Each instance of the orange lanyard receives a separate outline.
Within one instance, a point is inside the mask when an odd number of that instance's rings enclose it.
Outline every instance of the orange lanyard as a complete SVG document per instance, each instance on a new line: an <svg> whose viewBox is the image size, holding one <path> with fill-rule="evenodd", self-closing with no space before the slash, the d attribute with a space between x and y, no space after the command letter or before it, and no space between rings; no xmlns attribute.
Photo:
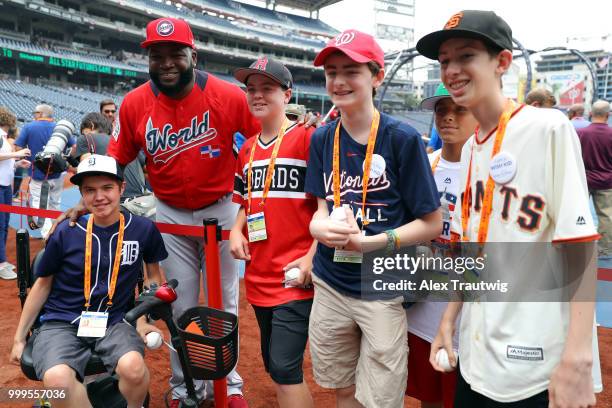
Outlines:
<svg viewBox="0 0 612 408"><path fill-rule="evenodd" d="M274 171L276 157L277 157L286 130L290 122L286 119L283 123L279 131L267 169L264 187L261 200L260 205L263 206L268 195ZM247 174L248 208L247 216L251 214L252 190L252 166L257 145L261 137L261 133L254 143L251 149Z"/></svg>
<svg viewBox="0 0 612 408"><path fill-rule="evenodd" d="M441 153L436 157L431 165L432 173L435 173L435 171L437 167L441 157Z"/></svg>
<svg viewBox="0 0 612 408"><path fill-rule="evenodd" d="M84 273L84 286L85 306L87 309L91 306L89 302L91 294L91 274L92 252L92 242L94 218L91 214L87 224ZM107 306L111 308L114 295L120 267L125 221L123 214L120 213L118 238L112 272L111 279L108 285L108 299Z"/></svg>
<svg viewBox="0 0 612 408"><path fill-rule="evenodd" d="M495 183L490 174L489 175L487 181L482 205L481 214L478 232L478 242L482 243L486 242L492 206ZM462 241L469 241L468 231L470 212L470 197L472 196L471 181L472 164L474 145L477 142L479 129L477 126L471 148L470 159L468 169L467 180L462 203L462 228L463 232ZM514 102L508 98L506 105L498 123L493 149L491 155L491 159L499 153L505 134L506 128L515 108Z"/></svg>
<svg viewBox="0 0 612 408"><path fill-rule="evenodd" d="M379 111L375 109L369 135L364 164L363 175L362 202L362 226L366 226L369 222L366 216L365 209L367 190L369 180L371 164L373 153L380 121L380 115ZM332 165L333 179L334 208L340 207L341 203L340 194L340 132L341 120L339 120L335 130L333 150L333 161Z"/></svg>

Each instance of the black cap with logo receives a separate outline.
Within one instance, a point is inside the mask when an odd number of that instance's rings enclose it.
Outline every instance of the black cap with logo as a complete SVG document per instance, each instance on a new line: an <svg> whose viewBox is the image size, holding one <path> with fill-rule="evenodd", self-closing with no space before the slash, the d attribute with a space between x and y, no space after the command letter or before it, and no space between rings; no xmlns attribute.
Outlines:
<svg viewBox="0 0 612 408"><path fill-rule="evenodd" d="M453 38L469 38L478 39L489 43L504 49L513 50L512 31L509 25L500 17L492 11L472 10L465 10L453 15L445 25L443 30L433 32L421 38L417 43L416 48L420 54L431 59L438 59L439 49L442 43L447 40Z"/></svg>
<svg viewBox="0 0 612 408"><path fill-rule="evenodd" d="M247 68L240 68L234 71L234 77L239 81L246 85L249 76L255 74L260 74L268 77L281 85L282 87L287 89L292 88L293 82L291 73L282 63L274 59L263 56L254 62Z"/></svg>

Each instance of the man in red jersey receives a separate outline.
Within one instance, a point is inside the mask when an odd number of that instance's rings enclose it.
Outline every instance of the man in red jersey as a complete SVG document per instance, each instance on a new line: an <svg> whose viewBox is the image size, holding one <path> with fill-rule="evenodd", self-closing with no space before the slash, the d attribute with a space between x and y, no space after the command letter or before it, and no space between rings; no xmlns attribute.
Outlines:
<svg viewBox="0 0 612 408"><path fill-rule="evenodd" d="M201 226L204 218L217 218L223 229L231 229L239 207L231 199L236 159L232 148L234 132L239 132L248 137L258 134L260 127L249 112L244 93L238 87L195 68L197 57L193 35L186 21L170 18L161 18L148 23L146 31L146 40L140 45L148 50L150 80L127 94L122 104L108 151L120 164L125 165L132 161L141 149L145 152L149 179L157 198L157 221L169 223ZM162 234L169 256L162 265L167 279L179 280L177 301L173 304L175 317L198 304L200 276L205 270L202 238ZM220 250L224 309L234 314L238 313L238 266L229 251L229 245L226 241L220 244ZM242 378L233 370L227 377L229 408L247 407L246 401L242 397ZM186 395L182 372L177 356L171 352L173 399L172 407L178 406L178 399ZM199 396L211 397L212 385L205 388L201 381L197 381L196 386Z"/></svg>

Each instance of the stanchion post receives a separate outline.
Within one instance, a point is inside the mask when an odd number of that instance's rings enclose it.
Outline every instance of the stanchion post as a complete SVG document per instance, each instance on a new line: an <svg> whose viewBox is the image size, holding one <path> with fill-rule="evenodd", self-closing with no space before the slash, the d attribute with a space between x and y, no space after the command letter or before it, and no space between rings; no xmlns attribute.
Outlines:
<svg viewBox="0 0 612 408"><path fill-rule="evenodd" d="M219 249L219 241L221 241L221 228L218 224L218 219L203 219L204 231L204 247L206 266L206 276L208 292L207 294L208 302L208 306L216 309L223 310L220 260ZM227 386L226 377L218 380L214 380L214 388L215 408L227 408Z"/></svg>
<svg viewBox="0 0 612 408"><path fill-rule="evenodd" d="M22 309L25 302L28 287L32 285L32 275L30 263L30 251L29 234L26 229L19 229L16 233L16 266L18 278L17 282Z"/></svg>

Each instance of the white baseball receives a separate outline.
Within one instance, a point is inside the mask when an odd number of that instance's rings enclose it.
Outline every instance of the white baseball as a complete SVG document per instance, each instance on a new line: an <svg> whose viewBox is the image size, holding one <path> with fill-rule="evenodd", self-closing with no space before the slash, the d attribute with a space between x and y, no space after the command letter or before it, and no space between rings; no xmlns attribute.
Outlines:
<svg viewBox="0 0 612 408"><path fill-rule="evenodd" d="M436 363L446 372L450 372L454 371L455 368L451 366L449 359L449 356L446 350L447 349L442 348L437 352L436 357ZM455 356L455 361L457 358L457 354L454 350L453 352Z"/></svg>
<svg viewBox="0 0 612 408"><path fill-rule="evenodd" d="M330 218L331 220L340 221L345 221L347 220L346 211L344 207L335 207L337 208L333 208L331 215L330 213Z"/></svg>
<svg viewBox="0 0 612 408"><path fill-rule="evenodd" d="M285 272L285 280L288 281L296 279L300 276L301 272L301 271L299 268L295 267L290 269Z"/></svg>
<svg viewBox="0 0 612 408"><path fill-rule="evenodd" d="M163 339L161 335L159 333L155 332L151 332L146 335L146 346L150 349L155 349L159 348L162 344L163 343Z"/></svg>

